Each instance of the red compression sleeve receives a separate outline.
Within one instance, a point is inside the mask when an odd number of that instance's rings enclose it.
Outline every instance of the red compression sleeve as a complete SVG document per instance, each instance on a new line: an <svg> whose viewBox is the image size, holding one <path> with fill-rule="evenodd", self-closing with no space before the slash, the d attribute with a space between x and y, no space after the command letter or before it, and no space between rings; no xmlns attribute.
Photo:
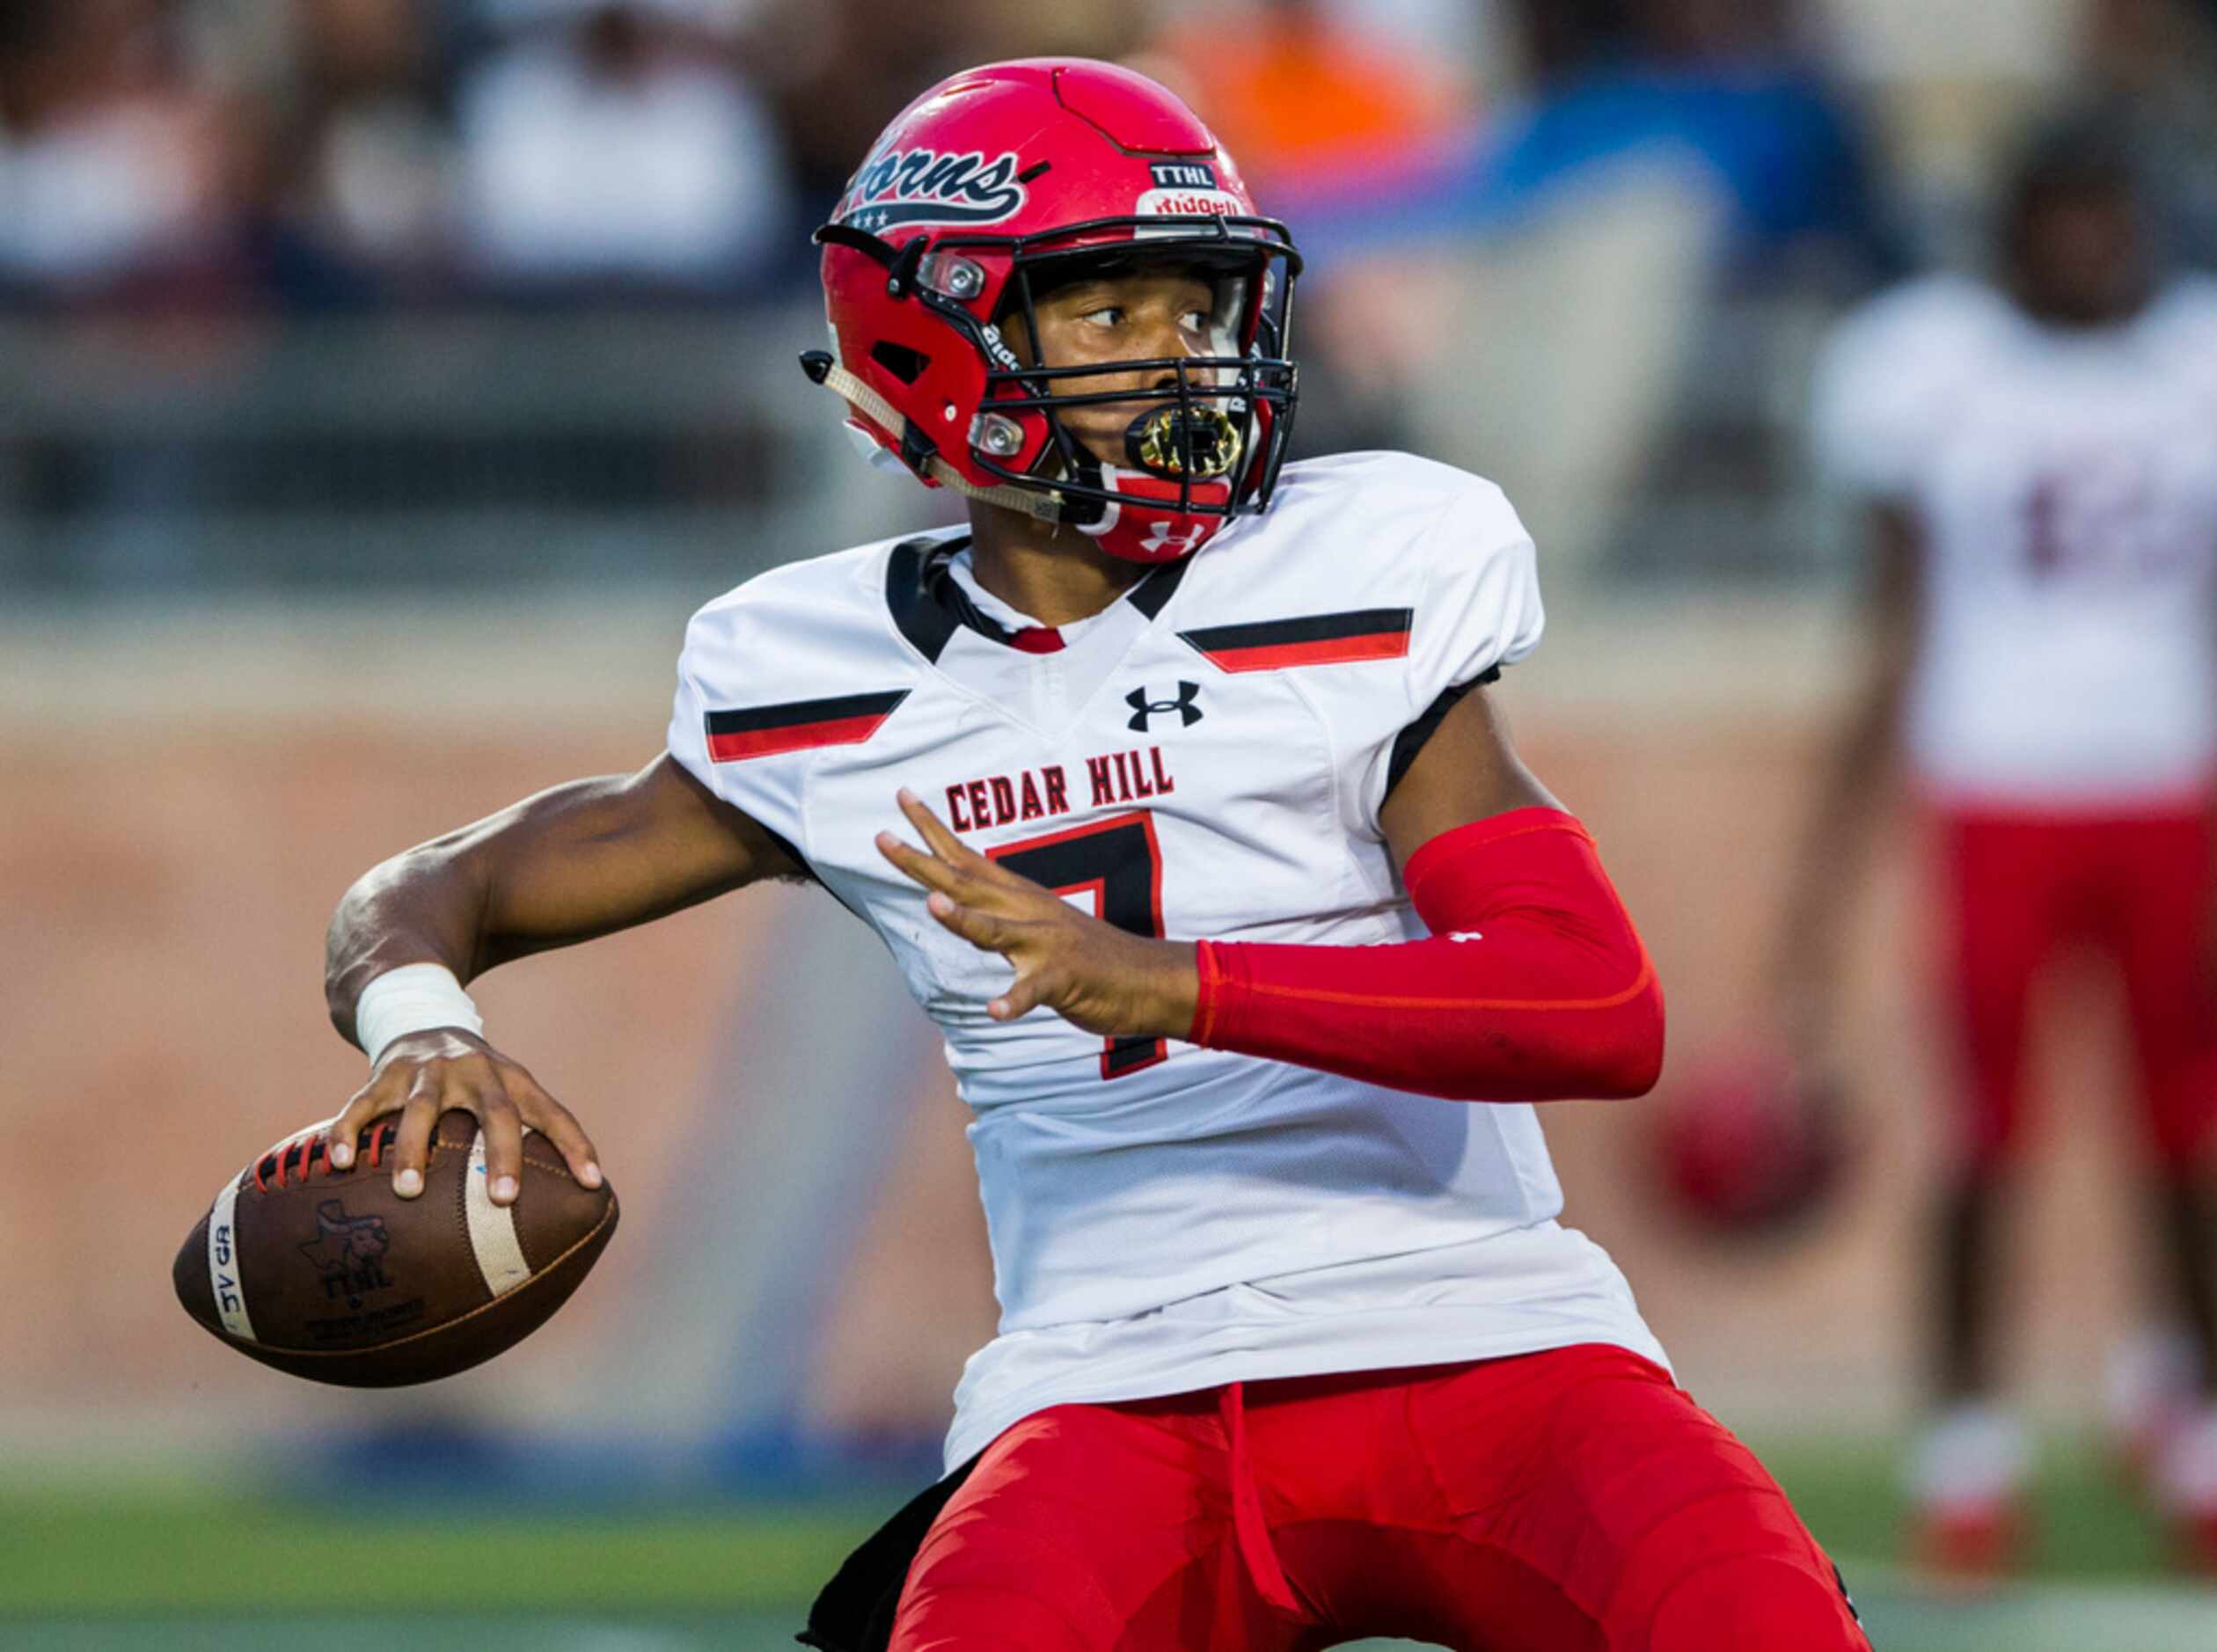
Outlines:
<svg viewBox="0 0 2217 1652"><path fill-rule="evenodd" d="M1653 1086L1662 1061L1664 1005L1653 969L1582 824L1561 810L1526 808L1457 828L1426 843L1409 859L1404 880L1416 910L1434 933L1424 940L1365 947L1200 942L1200 994L1192 1042L1327 1071L1397 1089L1460 1100L1523 1100L1636 1096Z"/></svg>

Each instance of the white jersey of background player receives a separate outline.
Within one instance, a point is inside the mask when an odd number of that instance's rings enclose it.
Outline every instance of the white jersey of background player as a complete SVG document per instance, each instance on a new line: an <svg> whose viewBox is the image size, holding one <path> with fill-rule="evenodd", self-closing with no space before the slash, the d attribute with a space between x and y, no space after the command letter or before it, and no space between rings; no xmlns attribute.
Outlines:
<svg viewBox="0 0 2217 1652"><path fill-rule="evenodd" d="M1820 459L1834 483L1862 497L1901 501L1913 508L1922 532L1923 625L1904 730L1907 753L1924 787L1943 800L2111 808L2189 795L2217 768L2217 628L2213 619L2212 574L2217 574L2217 281L2179 278L2137 315L2105 326L2070 330L2040 323L1994 287L1943 275L1883 297L1841 331L1819 378L1814 414Z"/></svg>
<svg viewBox="0 0 2217 1652"><path fill-rule="evenodd" d="M1562 1199L1531 1106L1458 1107L1335 1075L1173 1041L1101 1040L1043 1008L1006 1024L984 1012L1007 965L945 930L874 844L893 786L929 775L926 800L974 847L1143 933L1353 946L1422 937L1386 849L1378 819L1407 730L1439 700L1530 653L1543 628L1533 544L1497 487L1442 464L1381 452L1289 465L1268 514L1235 519L1196 558L1157 569L1103 614L1059 629L1060 649L1032 653L1005 640L1029 625L967 577L964 532L953 530L801 562L761 576L701 610L688 630L669 746L700 782L787 841L816 877L887 942L914 997L940 1026L965 1103L991 1244L1003 1334L969 1366L947 1458L959 1464L1021 1414L1067 1400L1175 1393L1238 1379L1485 1357L1580 1341L1615 1341L1661 1360L1620 1275L1597 1246L1554 1223Z"/></svg>

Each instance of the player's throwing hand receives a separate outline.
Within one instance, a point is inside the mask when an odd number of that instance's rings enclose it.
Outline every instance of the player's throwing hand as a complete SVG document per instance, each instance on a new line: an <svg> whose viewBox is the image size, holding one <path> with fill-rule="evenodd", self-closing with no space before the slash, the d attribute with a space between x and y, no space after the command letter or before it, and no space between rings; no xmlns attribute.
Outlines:
<svg viewBox="0 0 2217 1652"><path fill-rule="evenodd" d="M904 787L897 794L902 811L922 837L929 852L920 852L889 831L878 833L876 845L893 865L927 890L926 909L945 927L978 948L1003 954L1017 969L1013 984L986 1005L993 1020L1009 1022L1043 1005L1084 1031L1101 1034L1184 1038L1192 1027L1199 985L1196 949L1190 945L1135 936L1081 911L1046 888L963 844L915 793Z"/></svg>
<svg viewBox="0 0 2217 1652"><path fill-rule="evenodd" d="M595 1148L574 1117L539 1085L529 1071L474 1034L457 1027L425 1030L397 1039L384 1051L370 1082L354 1095L330 1128L331 1159L341 1170L350 1163L358 1133L379 1117L399 1112L394 1190L403 1199L421 1194L431 1138L441 1113L457 1109L476 1115L484 1133L490 1196L495 1204L510 1204L516 1197L523 1165L523 1132L527 1127L546 1136L561 1152L580 1185L596 1188L602 1181Z"/></svg>

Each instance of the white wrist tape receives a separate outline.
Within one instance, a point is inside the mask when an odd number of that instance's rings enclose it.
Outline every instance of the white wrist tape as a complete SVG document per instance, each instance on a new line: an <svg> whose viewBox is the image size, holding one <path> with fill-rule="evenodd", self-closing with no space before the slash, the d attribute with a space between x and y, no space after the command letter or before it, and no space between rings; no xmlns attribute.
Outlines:
<svg viewBox="0 0 2217 1652"><path fill-rule="evenodd" d="M355 1035L373 1067L392 1041L412 1033L451 1027L481 1035L484 1024L476 1005L450 970L440 965L426 963L399 967L376 976L362 989L355 1010Z"/></svg>

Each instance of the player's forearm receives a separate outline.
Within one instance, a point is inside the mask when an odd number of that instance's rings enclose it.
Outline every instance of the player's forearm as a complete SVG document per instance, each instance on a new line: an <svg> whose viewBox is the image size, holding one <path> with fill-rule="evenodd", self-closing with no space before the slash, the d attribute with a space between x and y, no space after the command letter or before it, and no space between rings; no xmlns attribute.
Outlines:
<svg viewBox="0 0 2217 1652"><path fill-rule="evenodd" d="M791 874L798 868L757 826L715 800L666 757L633 776L584 779L557 786L389 859L359 880L340 903L327 938L326 995L334 1026L352 1038L359 996L370 980L406 964L442 965L465 983L502 962L645 923L761 878Z"/></svg>
<svg viewBox="0 0 2217 1652"><path fill-rule="evenodd" d="M481 871L465 855L454 854L435 843L410 850L375 867L349 888L333 916L326 936L326 997L333 1025L347 1039L355 1041L356 1008L364 988L379 975L410 964L440 964L465 983L479 971L485 940L480 923L485 903Z"/></svg>
<svg viewBox="0 0 2217 1652"><path fill-rule="evenodd" d="M626 854L626 840L649 837L626 820L621 803L626 783L614 778L579 780L533 796L494 815L390 858L365 874L342 897L326 934L326 1001L335 1027L351 1040L362 989L388 970L419 963L442 965L465 984L500 963L636 924L685 903L684 890L661 891L634 874L640 860L651 855L651 841L638 845L648 852Z"/></svg>
<svg viewBox="0 0 2217 1652"><path fill-rule="evenodd" d="M1908 660L1891 653L1877 662L1826 761L1801 843L1787 908L1783 948L1787 955L1826 947L1854 892L1880 820L1891 796L1908 672Z"/></svg>
<svg viewBox="0 0 2217 1652"><path fill-rule="evenodd" d="M1663 1058L1664 1005L1655 972L1582 827L1560 810L1529 808L1455 830L1420 850L1408 866L1411 897L1434 934L1429 939L1363 948L1205 942L1200 947L1201 992L1191 1034L1196 1042L1328 1071L1399 1089L1459 1100L1515 1101L1637 1096L1653 1086Z"/></svg>

